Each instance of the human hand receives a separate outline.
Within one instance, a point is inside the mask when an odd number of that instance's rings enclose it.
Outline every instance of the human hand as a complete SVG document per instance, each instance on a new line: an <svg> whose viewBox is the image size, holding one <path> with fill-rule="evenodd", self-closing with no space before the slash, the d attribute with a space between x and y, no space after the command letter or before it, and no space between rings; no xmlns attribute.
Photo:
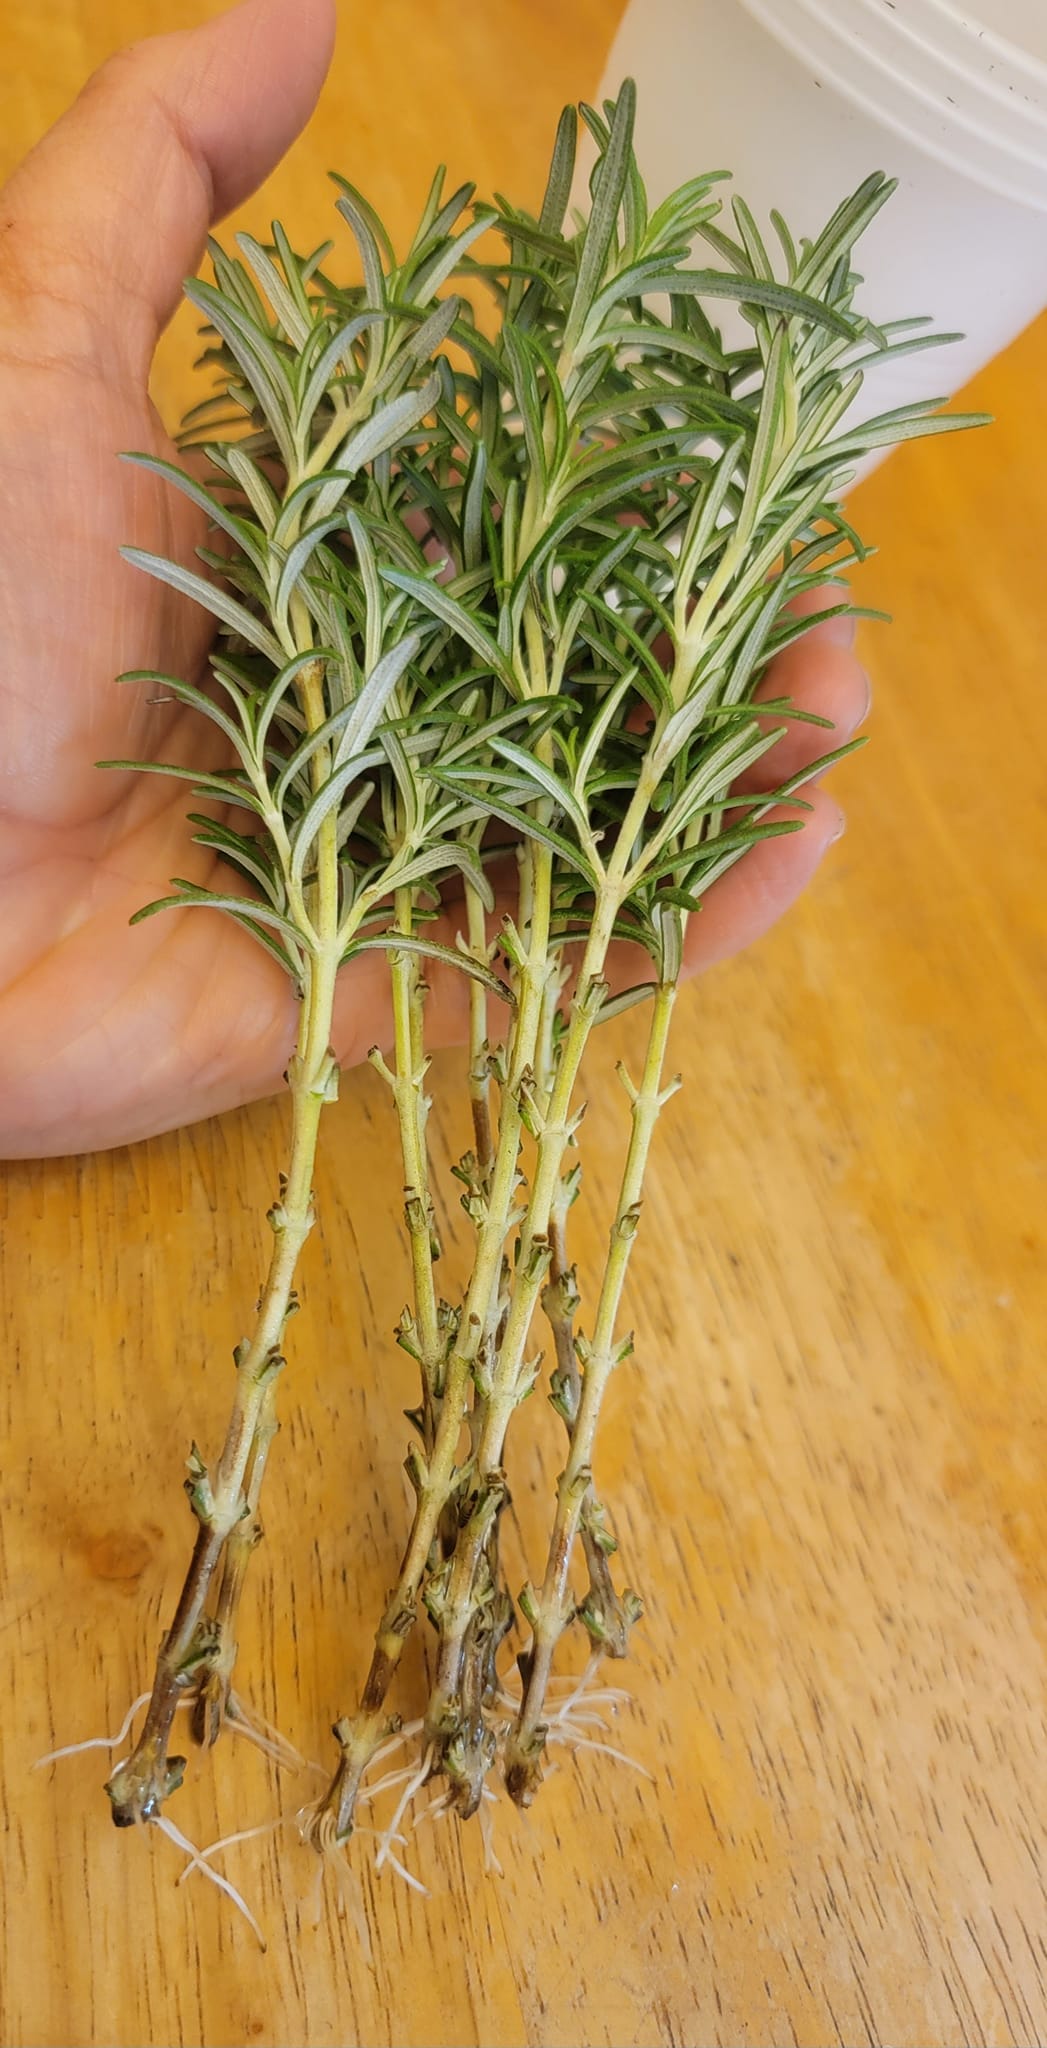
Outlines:
<svg viewBox="0 0 1047 2048"><path fill-rule="evenodd" d="M174 455L146 388L153 349L213 221L250 194L308 119L328 65L333 33L333 0L251 0L203 28L137 44L108 63L0 193L0 626L3 649L0 696L0 1150L6 1157L68 1153L128 1142L273 1092L295 1041L294 996L277 966L224 918L176 911L129 929L129 916L179 872L207 885L210 855L187 846L184 787L153 777L118 778L97 772L98 758L154 757L203 767L214 750L207 726L181 707L153 705L113 679L132 665L200 677L211 629L204 613L126 565L117 551L126 542L190 563L205 534L202 514L157 479L116 459L124 448ZM769 928L803 889L843 822L837 805L816 787L803 832L761 843L717 884L690 930L687 961L692 971L745 946ZM849 650L849 622L831 621L779 656L765 689L833 720L834 733L795 724L774 750L766 773L776 784L852 733L867 709L866 680ZM346 1065L389 1036L387 976L381 955L366 955L342 972L334 1051ZM433 968L428 1024L433 1044L465 1035L464 978Z"/></svg>

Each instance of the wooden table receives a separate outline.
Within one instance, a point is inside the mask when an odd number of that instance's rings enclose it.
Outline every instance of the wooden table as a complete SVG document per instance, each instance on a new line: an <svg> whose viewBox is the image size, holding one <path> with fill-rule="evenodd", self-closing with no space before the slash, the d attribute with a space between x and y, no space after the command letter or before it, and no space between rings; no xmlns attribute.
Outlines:
<svg viewBox="0 0 1047 2048"><path fill-rule="evenodd" d="M367 1967L350 1917L310 1918L311 1860L288 1836L247 1842L225 1860L268 1928L268 1955L199 1878L177 1891L178 1856L154 1834L118 1835L106 1821L98 1755L30 1776L32 1760L56 1743L114 1727L144 1678L185 1547L180 1465L192 1432L212 1443L226 1408L225 1357L257 1273L260 1222L281 1156L284 1109L272 1104L110 1156L4 1168L3 1773L3 2039L17 2044L621 2044L1036 2043L1047 2036L1044 1560L1047 1447L1043 1385L1047 938L1047 580L1044 573L1047 329L1040 326L985 376L975 398L999 415L993 433L904 451L861 491L861 527L884 546L861 591L896 617L865 640L876 689L875 746L836 777L851 827L804 904L771 940L687 993L678 1050L690 1084L665 1128L631 1287L638 1353L613 1390L599 1467L649 1612L628 1677L636 1699L615 1735L653 1780L593 1754L556 1773L530 1818L500 1810L495 1827L505 1876L485 1881L475 1832L432 1826L411 1845L428 1900L359 1861L375 1957ZM407 1373L388 1336L405 1289L398 1171L380 1083L367 1071L348 1079L319 1174L322 1237L312 1244L243 1657L257 1703L312 1756L361 1673L360 1635L393 1571ZM536 195L556 109L596 84L619 0L511 0L463 14L447 0L346 8L341 52L311 130L246 218L257 232L276 210L303 239L325 220L328 163L358 175L397 231L433 162ZM14 161L108 49L153 25L186 25L218 10L207 0L8 0L0 41L1 170ZM178 1824L202 1840L299 1803L254 1751L226 1746L177 1802ZM611 1067L633 1035L628 1017L602 1038L590 1087L593 1208L606 1193L618 1136ZM157 370L160 399L176 412L186 394L187 326L177 323ZM555 1449L516 1473L523 1538L546 1502ZM184 1389L151 1348L155 1328L174 1331ZM407 1710L421 1686L421 1631L402 1685ZM588 1211L583 1265L600 1232Z"/></svg>

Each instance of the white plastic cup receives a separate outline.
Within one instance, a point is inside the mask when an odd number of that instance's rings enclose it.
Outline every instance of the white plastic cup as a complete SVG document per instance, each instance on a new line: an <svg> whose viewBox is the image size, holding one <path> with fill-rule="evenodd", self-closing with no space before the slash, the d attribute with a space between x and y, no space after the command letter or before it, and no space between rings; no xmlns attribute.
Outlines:
<svg viewBox="0 0 1047 2048"><path fill-rule="evenodd" d="M639 87L635 152L654 201L702 169L729 169L736 189L763 225L776 207L795 235L817 234L838 202L877 168L898 179L898 189L859 243L854 262L865 280L855 303L875 321L928 314L939 331L959 331L966 338L946 348L890 359L869 373L860 403L861 416L957 390L1047 305L1047 0L842 0L630 0L605 73L600 101L631 75Z"/></svg>

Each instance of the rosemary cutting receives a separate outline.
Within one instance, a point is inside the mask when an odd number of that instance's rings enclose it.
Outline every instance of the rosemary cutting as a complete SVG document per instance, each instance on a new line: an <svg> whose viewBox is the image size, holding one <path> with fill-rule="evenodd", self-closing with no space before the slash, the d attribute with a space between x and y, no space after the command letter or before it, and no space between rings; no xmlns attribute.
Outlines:
<svg viewBox="0 0 1047 2048"><path fill-rule="evenodd" d="M240 234L236 257L212 246L214 281L186 287L205 320L215 388L185 423L192 472L134 455L203 507L216 533L197 570L131 549L128 558L216 617L207 686L136 670L216 726L213 773L151 763L105 765L186 777L204 809L190 814L196 843L229 865L227 893L183 881L144 911L219 909L270 950L299 998L287 1172L268 1217L273 1244L254 1329L236 1349L236 1395L225 1443L211 1465L193 1445L186 1484L197 1536L138 1742L107 1787L118 1824L156 1818L185 1766L168 1748L175 1708L190 1699L194 1736L210 1744L239 1705L233 1688L238 1610L254 1547L298 1259L313 1222L311 1183L320 1120L339 1083L330 1041L336 976L365 949L388 961L393 1041L370 1056L387 1084L401 1144L412 1296L396 1334L420 1372L407 1467L416 1506L356 1708L337 1722L338 1760L309 1830L323 1850L349 1838L363 1774L398 1723L389 1697L405 1643L423 1608L436 1637L416 1782L440 1773L459 1812L474 1813L496 1760L515 1801L529 1804L542 1777L549 1683L563 1634L579 1624L598 1652L623 1656L640 1598L615 1584L612 1523L593 1483L596 1436L606 1386L633 1346L620 1314L655 1124L678 1082L665 1063L687 924L716 880L768 836L802 829L806 772L756 800L737 787L799 711L755 696L771 659L822 619L852 611L841 577L863 548L836 500L864 451L973 422L923 403L854 423L865 374L896 355L944 340L913 319L877 327L856 310L852 249L892 189L875 173L806 241L772 215L773 253L740 199L725 219L716 176L697 176L651 211L632 150L634 90L627 84L614 105L579 110L597 146L588 216L568 218L579 116L564 111L539 214L434 184L402 262L362 194L339 178L338 211L355 244L362 282L338 284L329 245L303 259L277 224L268 247ZM585 1326L568 1239L579 1184L583 1070L590 1033L632 1004L648 1006L647 1044L622 1082L630 1135L599 1288ZM427 1140L427 976L433 964L470 978L467 1086L474 1144L454 1168L474 1235L471 1272L458 1300L438 1292L439 1210ZM545 1556L514 1601L498 1551L514 1416L540 1384L558 1415L564 1453ZM498 1659L520 1613L527 1633L511 1707ZM741 309L749 339L728 348L709 313L723 299ZM452 946L432 935L438 910L458 933ZM802 616L792 602L818 589L828 596ZM620 957L645 963L623 988Z"/></svg>

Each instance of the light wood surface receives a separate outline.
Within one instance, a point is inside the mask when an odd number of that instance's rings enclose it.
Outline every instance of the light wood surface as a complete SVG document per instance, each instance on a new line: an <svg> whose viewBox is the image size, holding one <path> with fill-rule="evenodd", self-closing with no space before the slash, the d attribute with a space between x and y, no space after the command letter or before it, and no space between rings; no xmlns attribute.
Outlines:
<svg viewBox="0 0 1047 2048"><path fill-rule="evenodd" d="M494 1825L505 1876L485 1879L476 1835L446 1823L419 1831L410 1851L428 1900L359 1861L375 1955L366 1965L350 1917L311 1922L312 1864L290 1835L247 1842L225 1859L268 1929L268 1954L199 1878L176 1890L177 1852L153 1833L117 1834L107 1822L99 1754L31 1775L32 1760L56 1744L114 1728L143 1682L188 1541L180 1474L190 1435L214 1442L229 1399L227 1360L257 1279L262 1216L282 1157L284 1110L274 1103L111 1156L0 1168L4 1360L0 1648L3 2041L13 2044L535 2044L1033 2044L1047 2037L1044 1325L1047 641L1043 473L1047 439L1047 328L1039 327L986 375L975 397L999 415L988 434L901 452L860 494L860 525L882 547L861 592L896 617L865 641L875 688L874 746L835 778L851 828L788 926L681 1000L677 1052L689 1085L666 1118L630 1288L638 1350L612 1390L599 1469L648 1612L627 1677L636 1699L614 1733L654 1782L595 1754L559 1769L528 1819L502 1807ZM399 1536L407 1367L388 1335L406 1287L398 1167L381 1084L367 1071L350 1077L332 1117L318 1183L322 1229L310 1246L241 1668L259 1706L313 1757L364 1669L362 1632L390 1579ZM247 219L257 232L277 210L301 240L323 227L329 163L356 175L398 230L433 163L535 194L558 105L596 86L618 0L514 0L460 11L443 0L345 8L340 51L317 118ZM153 26L182 26L217 11L204 0L7 0L0 32L0 172L12 164L109 49ZM171 1808L194 1840L260 1822L303 1798L246 1746L223 1746ZM596 1260L622 1126L612 1064L635 1037L629 1017L603 1035L593 1062L582 1266ZM522 1541L544 1518L558 1446L539 1438L513 1474ZM157 392L173 412L186 397L189 330L179 322L161 354ZM399 1696L407 1713L422 1690L419 1630ZM461 1134L438 1106L438 1152L446 1162Z"/></svg>

